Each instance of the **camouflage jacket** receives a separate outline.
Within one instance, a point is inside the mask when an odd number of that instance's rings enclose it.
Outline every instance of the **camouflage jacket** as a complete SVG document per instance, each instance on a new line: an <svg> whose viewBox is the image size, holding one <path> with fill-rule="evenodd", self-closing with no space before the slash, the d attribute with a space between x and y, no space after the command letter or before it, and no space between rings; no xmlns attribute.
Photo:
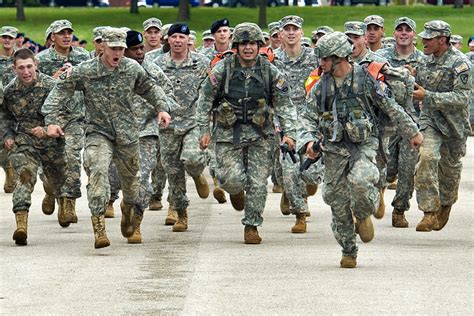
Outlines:
<svg viewBox="0 0 474 316"><path fill-rule="evenodd" d="M379 51L375 52L373 52L368 49L365 55L364 56L360 56L356 58L354 58L350 57L350 61L355 62L353 63L361 64L374 61L383 63L387 63L387 60L378 54Z"/></svg>
<svg viewBox="0 0 474 316"><path fill-rule="evenodd" d="M399 55L394 46L390 46L392 47L385 48L377 51L377 54L384 58L388 61L391 66L396 67L402 67L406 65L410 65L414 68L417 67L424 55L421 51L415 48L413 53L406 58L403 58Z"/></svg>
<svg viewBox="0 0 474 316"><path fill-rule="evenodd" d="M57 82L56 86L51 92L43 106L42 111L45 116L46 125L57 124L64 113L65 100L71 97L75 91L82 91L86 101L85 105L86 123L86 135L93 133L99 133L120 144L127 144L137 141L139 136L139 129L135 115L137 104L132 103L135 93L141 96L154 106L156 112L166 111L170 110L163 91L140 65L135 61L126 57L122 58L118 67L112 71L108 70L98 57L82 63L73 69L70 76Z"/></svg>
<svg viewBox="0 0 474 316"><path fill-rule="evenodd" d="M182 63L178 64L171 59L170 53L164 54L155 59L155 63L160 67L171 82L174 88L174 94L178 107L171 112L172 121L168 128L173 129L175 133L183 133L196 126L196 121L195 117L196 109L196 102L198 98L198 91L201 84L207 75L206 71L209 65L210 61L204 56L194 52L189 52L187 58Z"/></svg>
<svg viewBox="0 0 474 316"><path fill-rule="evenodd" d="M354 63L353 71L346 76L336 92L334 78L330 76L327 83L326 101L330 108L328 110L322 103L324 77L329 75L325 74L311 90L308 95L305 109L298 118L298 141L299 151L304 153L308 142L318 140L322 135L326 134L323 126L331 125L334 119L332 115L335 111L338 116L337 121L340 122L340 116L351 117L356 111L360 111L359 117L367 117L372 124L368 124L369 136L375 137L377 132L374 125L380 124L375 113L379 110L383 111L393 121L397 123L404 138L410 139L415 136L418 131L417 125L407 113L393 99L384 84L374 80L360 65ZM330 141L326 135L325 150L334 153L346 156L351 154L346 144L351 140L343 136L335 141ZM347 135L346 123L341 123L340 135ZM336 99L336 109L332 109L334 99ZM369 137L367 141L373 138Z"/></svg>
<svg viewBox="0 0 474 316"><path fill-rule="evenodd" d="M0 80L3 84L5 86L9 84L11 80L15 77L15 74L12 67L13 63L13 58L2 55L0 55Z"/></svg>
<svg viewBox="0 0 474 316"><path fill-rule="evenodd" d="M210 60L212 61L214 58L216 54L222 53L222 51L218 51L215 46L216 45L212 45L211 47L203 49L199 53L205 56ZM232 45L230 43L229 46L225 51L230 50L232 49Z"/></svg>
<svg viewBox="0 0 474 316"><path fill-rule="evenodd" d="M285 78L274 65L269 64L270 75L271 103L272 110L278 118L282 128L289 137L295 139L295 129L297 117L296 109L290 98L288 85ZM216 110L214 107L214 101L220 98L223 76L224 78L226 59L215 65L210 74L205 80L199 92L198 106L196 115L201 137L205 134L210 133L210 125L209 118L212 112ZM274 135L274 129L272 124L259 134L251 125L243 125L240 135L240 141L245 142L258 139L263 135ZM224 127L217 125L213 131L213 136L216 142L234 142L234 129L231 127ZM248 72L256 72L258 68L252 67ZM235 56L229 56L234 62L239 57ZM243 87L248 91L249 87ZM245 82L249 83L248 78ZM265 59L260 56L259 59Z"/></svg>
<svg viewBox="0 0 474 316"><path fill-rule="evenodd" d="M465 55L457 50L450 46L446 52L437 59L432 55L425 56L417 69L416 78L416 82L425 89L425 95L420 116L420 124L422 130L428 126L430 126L441 132L445 137L460 138L467 137L470 133L469 118L469 104L471 95L472 75L472 65Z"/></svg>
<svg viewBox="0 0 474 316"><path fill-rule="evenodd" d="M40 126L45 126L43 115L41 113L41 108L45 100L55 84L55 80L45 74L37 73L37 80L30 86L23 85L16 77L5 88L4 100L0 113L1 129L5 132L3 136L3 140L14 137L16 145L31 145L40 148L56 144L56 139L47 138L39 139L32 135L31 129Z"/></svg>
<svg viewBox="0 0 474 316"><path fill-rule="evenodd" d="M318 58L314 53L314 49L303 47L300 55L294 59L288 57L285 51L279 50L275 64L282 74L285 75L287 82L290 88L290 97L298 112L304 105L306 93L305 88L305 82L313 70L318 67Z"/></svg>
<svg viewBox="0 0 474 316"><path fill-rule="evenodd" d="M38 70L43 73L52 76L67 62L71 63L74 67L82 62L90 59L89 53L84 49L80 47L72 48L68 56L67 57L59 55L53 47L50 48L41 52L37 56L38 61L39 59ZM67 103L64 108L68 113L63 116L63 120L59 125L63 127L67 125L70 121L83 120L85 115L84 112L84 100L81 92L76 92L73 97L68 100L63 101Z"/></svg>
<svg viewBox="0 0 474 316"><path fill-rule="evenodd" d="M164 54L163 47L163 46L157 49L152 50L146 53L145 56L144 61L150 62L154 62L159 56Z"/></svg>

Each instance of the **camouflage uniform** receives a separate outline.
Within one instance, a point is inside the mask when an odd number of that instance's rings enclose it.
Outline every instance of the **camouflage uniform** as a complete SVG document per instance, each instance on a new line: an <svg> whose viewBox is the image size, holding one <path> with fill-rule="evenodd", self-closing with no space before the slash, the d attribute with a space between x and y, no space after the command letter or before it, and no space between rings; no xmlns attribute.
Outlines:
<svg viewBox="0 0 474 316"><path fill-rule="evenodd" d="M64 132L65 144L64 148L65 166L64 172L66 179L61 190L61 197L64 197L76 199L81 197L81 184L80 180L81 170L81 153L84 143L84 100L81 92L76 92L71 99L64 99L65 104L60 106L66 111L62 117L64 121L58 122ZM38 70L43 73L52 76L67 62L75 66L82 62L90 59L89 53L80 47L72 47L67 57L59 55L53 46L48 49L41 52L36 56L39 61ZM53 32L56 32L58 28L55 29L53 24Z"/></svg>
<svg viewBox="0 0 474 316"><path fill-rule="evenodd" d="M264 57L258 56L256 60L256 65L252 67L241 67L237 56L231 55L215 66L201 88L198 101L197 120L201 136L210 133L209 122L209 115L212 110L216 111L216 125L211 136L215 145L217 169L216 174L222 188L232 195L239 194L245 190L245 213L241 224L254 227L261 225L263 221L262 214L264 210L267 192L266 187L267 179L270 173L272 162L273 141L274 130L272 116L273 111L277 115L284 131L290 137L294 139L294 127L296 123L296 111L289 96L289 88L285 79L275 66L269 63ZM241 103L245 96L249 96L242 114L236 114L232 108L243 107ZM245 25L253 25L249 36L257 36L251 32L259 27L250 23L246 23L236 27L236 34L240 27L245 30ZM219 101L219 106L213 109L213 101ZM265 93L265 89L269 89L269 93Z"/></svg>
<svg viewBox="0 0 474 316"><path fill-rule="evenodd" d="M425 55L417 69L416 82L426 90L420 115L420 128L423 132L424 141L420 149L420 157L416 168L415 183L416 195L419 209L426 213L438 212L443 205L449 207L455 203L458 197L458 190L462 167L461 159L466 153L466 140L471 131L468 119L470 91L472 83L471 63L464 54L450 46L444 54L436 59L433 55ZM423 38L430 38L450 35L450 25L442 21L432 21L425 23L425 31L418 35Z"/></svg>
<svg viewBox="0 0 474 316"><path fill-rule="evenodd" d="M8 155L13 165L19 179L13 193L13 212L22 211L29 211L31 204L31 197L37 178L38 169L42 167L44 187L47 193L57 198L59 197L59 190L64 181L63 167L64 163L62 152L64 144L62 139L45 138L41 139L37 138L31 133L31 129L39 126L44 127L44 119L41 113L41 107L49 93L53 88L55 83L54 79L38 72L38 79L30 86L24 86L18 79L14 79L5 89L5 99L0 113L1 129L6 131L2 144L5 139L14 139L16 145Z"/></svg>
<svg viewBox="0 0 474 316"><path fill-rule="evenodd" d="M323 136L325 140L323 157L325 164L325 169L322 193L325 202L332 207L332 229L337 242L341 245L343 256L357 257L357 250L353 214L359 222L368 218L374 213L379 201L379 192L376 187L379 175L375 160L378 143L376 130L373 126L375 117L373 113L377 108L383 111L401 126L405 136L410 138L417 134L418 130L415 123L404 112L379 82L374 81L361 66L353 63L353 69L340 84L336 83L331 75L325 73L309 93L306 107L299 117L299 146L303 146L300 151L306 152L306 144ZM352 50L347 41L345 49L336 50L341 41L345 41L344 35L338 31L324 36L318 43L319 54L321 58L337 54L338 58L348 56ZM337 118L333 118L333 113L337 113Z"/></svg>
<svg viewBox="0 0 474 316"><path fill-rule="evenodd" d="M82 63L73 69L70 76L58 82L43 106L47 125L54 124L61 122L65 105L64 101L73 95L75 91L82 91L86 100L85 107L86 120L84 160L84 167L89 178L89 183L87 187L89 207L94 216L103 215L110 196L110 188L108 178L109 163L113 160L117 168L122 185L123 197L124 202L139 208L138 201L139 181L138 177L139 167L139 132L135 116L135 107L132 101L134 95L138 94L154 105L156 112L168 111L168 106L163 92L148 75L142 67L134 61L124 57L117 68L110 72L98 57Z"/></svg>
<svg viewBox="0 0 474 316"><path fill-rule="evenodd" d="M202 55L192 52L188 52L188 56L185 60L178 64L172 59L170 53L163 54L155 60L156 64L160 67L171 82L174 88L175 99L179 106L174 111L170 113L173 119L168 128L160 130L160 150L162 158L163 167L168 175L169 189L169 202L171 207L178 212L188 209L189 201L186 195L186 186L185 171L194 178L200 176L207 164L207 154L197 146L199 139L199 132L196 126L195 116L198 91L200 85L206 76L206 71L210 61Z"/></svg>

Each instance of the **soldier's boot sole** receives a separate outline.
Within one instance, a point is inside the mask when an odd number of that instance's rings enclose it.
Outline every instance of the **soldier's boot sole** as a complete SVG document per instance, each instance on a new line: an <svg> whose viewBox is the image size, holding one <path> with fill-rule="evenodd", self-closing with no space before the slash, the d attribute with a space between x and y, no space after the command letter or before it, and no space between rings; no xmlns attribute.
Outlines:
<svg viewBox="0 0 474 316"><path fill-rule="evenodd" d="M452 206L441 206L440 211L436 213L437 217L438 224L433 227L433 230L438 231L442 230L445 226L449 220L449 218Z"/></svg>
<svg viewBox="0 0 474 316"><path fill-rule="evenodd" d="M371 241L374 237L374 227L370 216L369 216L364 219L357 219L356 224L356 231L359 235L360 239L365 243L367 243Z"/></svg>
<svg viewBox="0 0 474 316"><path fill-rule="evenodd" d="M307 184L306 187L306 191L308 196L314 196L317 192L318 186L314 184Z"/></svg>
<svg viewBox="0 0 474 316"><path fill-rule="evenodd" d="M242 191L236 194L230 194L230 198L231 202L232 205L235 210L240 211L244 210L245 206L245 195L244 191Z"/></svg>
<svg viewBox="0 0 474 316"><path fill-rule="evenodd" d="M46 193L42 201L42 212L46 215L51 215L54 213L55 207L55 200L54 196L47 194Z"/></svg>
<svg viewBox="0 0 474 316"><path fill-rule="evenodd" d="M340 263L340 267L343 268L356 268L357 264L357 257L347 256L342 256Z"/></svg>
<svg viewBox="0 0 474 316"><path fill-rule="evenodd" d="M218 187L215 187L213 191L213 195L214 199L218 201L219 204L222 204L227 202L227 201L224 190Z"/></svg>
<svg viewBox="0 0 474 316"><path fill-rule="evenodd" d="M204 199L208 198L210 191L209 186L206 179L203 174L202 174L197 177L193 177L194 182L195 184L196 190L200 198Z"/></svg>

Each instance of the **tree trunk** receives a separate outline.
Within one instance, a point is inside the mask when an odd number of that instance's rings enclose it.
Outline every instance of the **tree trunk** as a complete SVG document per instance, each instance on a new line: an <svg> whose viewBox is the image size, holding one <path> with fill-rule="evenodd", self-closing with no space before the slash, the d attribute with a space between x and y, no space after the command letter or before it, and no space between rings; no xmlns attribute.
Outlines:
<svg viewBox="0 0 474 316"><path fill-rule="evenodd" d="M190 7L189 0L180 0L179 3L179 7L177 21L189 21L190 19Z"/></svg>
<svg viewBox="0 0 474 316"><path fill-rule="evenodd" d="M454 8L463 8L463 0L455 0L454 4Z"/></svg>
<svg viewBox="0 0 474 316"><path fill-rule="evenodd" d="M305 0L304 3L305 1L305 6L312 6L312 0Z"/></svg>
<svg viewBox="0 0 474 316"><path fill-rule="evenodd" d="M259 23L258 21L259 26L263 29L267 27L267 9L266 0L259 0Z"/></svg>
<svg viewBox="0 0 474 316"><path fill-rule="evenodd" d="M138 0L131 0L130 3L130 13L134 14L138 14L139 12L138 4Z"/></svg>
<svg viewBox="0 0 474 316"><path fill-rule="evenodd" d="M293 6L298 6L298 0L293 0Z"/></svg>
<svg viewBox="0 0 474 316"><path fill-rule="evenodd" d="M24 4L23 0L16 0L16 6L17 8L16 13L16 17L17 21L25 21L25 17Z"/></svg>

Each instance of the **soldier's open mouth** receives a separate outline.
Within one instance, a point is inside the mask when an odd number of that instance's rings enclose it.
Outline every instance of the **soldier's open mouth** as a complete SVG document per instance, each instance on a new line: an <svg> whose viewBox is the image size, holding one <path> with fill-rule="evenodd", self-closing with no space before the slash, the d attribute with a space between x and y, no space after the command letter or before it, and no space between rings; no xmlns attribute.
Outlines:
<svg viewBox="0 0 474 316"><path fill-rule="evenodd" d="M118 62L119 60L119 58L113 58L114 63L115 62Z"/></svg>

